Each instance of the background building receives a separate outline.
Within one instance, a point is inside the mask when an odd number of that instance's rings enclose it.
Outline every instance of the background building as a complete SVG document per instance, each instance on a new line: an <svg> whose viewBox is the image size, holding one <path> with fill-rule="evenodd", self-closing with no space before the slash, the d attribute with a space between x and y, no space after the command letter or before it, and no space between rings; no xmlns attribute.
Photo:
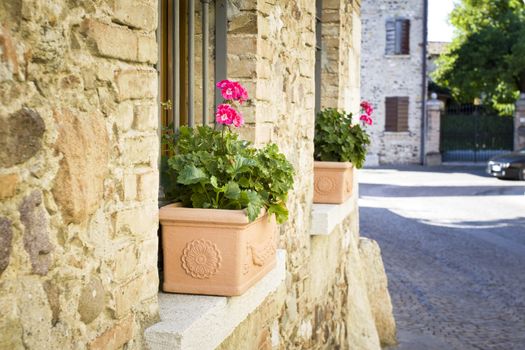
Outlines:
<svg viewBox="0 0 525 350"><path fill-rule="evenodd" d="M370 128L372 143L367 161L369 165L379 164L418 163L422 161L422 146L423 114L426 92L426 59L425 55L426 35L426 1L412 0L389 1L385 0L367 0L362 2L362 29L361 78L361 98L371 102L375 108L375 124Z"/></svg>

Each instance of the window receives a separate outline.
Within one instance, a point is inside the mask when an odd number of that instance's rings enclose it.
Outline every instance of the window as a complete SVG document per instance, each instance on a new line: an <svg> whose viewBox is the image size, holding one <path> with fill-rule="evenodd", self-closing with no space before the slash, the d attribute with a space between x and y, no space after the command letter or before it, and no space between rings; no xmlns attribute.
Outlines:
<svg viewBox="0 0 525 350"><path fill-rule="evenodd" d="M386 97L385 102L385 131L400 132L404 131L408 131L408 117L409 97Z"/></svg>
<svg viewBox="0 0 525 350"><path fill-rule="evenodd" d="M393 20L388 20L386 23L386 55L406 55L410 54L410 20L406 19L397 19Z"/></svg>

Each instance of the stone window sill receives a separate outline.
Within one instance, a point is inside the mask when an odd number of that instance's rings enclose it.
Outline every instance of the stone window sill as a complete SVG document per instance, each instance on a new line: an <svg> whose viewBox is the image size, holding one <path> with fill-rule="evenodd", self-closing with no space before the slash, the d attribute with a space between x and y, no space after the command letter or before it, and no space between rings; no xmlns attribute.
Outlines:
<svg viewBox="0 0 525 350"><path fill-rule="evenodd" d="M214 349L222 343L243 320L260 305L264 302L268 295L276 291L285 279L285 266L286 254L285 250L277 250L277 266L245 293L241 296L235 297L223 297L177 294L159 293L160 317L161 321L146 329L145 334L148 350L171 350Z"/></svg>
<svg viewBox="0 0 525 350"><path fill-rule="evenodd" d="M409 54L405 54L393 55L385 54L384 57L390 59L390 58L395 59L406 59L411 57L411 55Z"/></svg>
<svg viewBox="0 0 525 350"><path fill-rule="evenodd" d="M356 200L355 196L351 196L347 201L341 204L312 204L312 224L311 235L330 235L336 226L343 222L344 219L348 217L355 208L356 204Z"/></svg>

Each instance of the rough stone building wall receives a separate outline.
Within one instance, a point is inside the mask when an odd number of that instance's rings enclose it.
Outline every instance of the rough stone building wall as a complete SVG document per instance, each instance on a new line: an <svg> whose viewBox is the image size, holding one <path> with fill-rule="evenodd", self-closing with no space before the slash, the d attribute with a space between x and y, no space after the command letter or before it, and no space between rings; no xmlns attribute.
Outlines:
<svg viewBox="0 0 525 350"><path fill-rule="evenodd" d="M362 22L361 89L362 98L371 102L375 108L374 118L375 124L367 129L371 131L372 144L369 150L369 160L377 159L381 163L420 163L421 137L422 96L423 46L423 1L417 0L367 0L362 2L361 16ZM410 55L385 55L386 33L385 24L388 19L393 19L397 17L410 20ZM409 130L405 132L385 132L385 98L389 96L409 96L409 118L408 122Z"/></svg>
<svg viewBox="0 0 525 350"><path fill-rule="evenodd" d="M361 34L360 1L330 0L332 1L323 1L322 18L322 51L321 86L321 108L336 108L354 113L358 113L360 94L360 58ZM344 35L351 32L351 35Z"/></svg>
<svg viewBox="0 0 525 350"><path fill-rule="evenodd" d="M91 1L39 0L0 1L0 311L0 349L117 349L128 343L127 349L142 349L142 329L157 319L157 198L158 184L157 161L157 74L153 66L158 56L155 34L157 23L157 0L132 1L122 0Z"/></svg>
<svg viewBox="0 0 525 350"><path fill-rule="evenodd" d="M368 297L366 284L367 278L365 266L372 260L377 262L378 248L374 259L361 259L357 206L345 221L330 236L310 236L313 187L314 80L315 54L315 1L257 0L237 1L239 12L231 19L228 38L228 76L241 82L254 92L251 102L242 110L251 127L242 132L243 136L259 144L269 141L276 142L296 169L294 190L289 196L290 221L281 226L280 247L287 250L287 276L285 285L245 320L222 345L219 349L332 349L339 348L379 349L381 342L392 343L395 338L390 303L386 289L386 276L379 274L369 274L375 286L379 280L384 281L383 295ZM324 105L342 108L357 108L359 101L359 64L351 65L359 60L359 1L325 1L323 32L326 54L323 58L323 84L322 97ZM390 333L377 331L372 305L390 305L390 312L377 312L390 322ZM352 200L357 202L357 189Z"/></svg>

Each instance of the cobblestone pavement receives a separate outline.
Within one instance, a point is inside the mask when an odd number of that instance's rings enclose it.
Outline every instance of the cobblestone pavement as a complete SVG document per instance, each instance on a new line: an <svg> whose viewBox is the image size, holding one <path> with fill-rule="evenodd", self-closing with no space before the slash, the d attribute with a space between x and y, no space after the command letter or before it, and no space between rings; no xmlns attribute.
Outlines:
<svg viewBox="0 0 525 350"><path fill-rule="evenodd" d="M482 167L445 167L433 168L411 167L363 169L360 173L360 222L362 235L376 239L381 247L398 328L399 345L395 350L471 349L525 350L525 182L497 180L484 175Z"/></svg>

